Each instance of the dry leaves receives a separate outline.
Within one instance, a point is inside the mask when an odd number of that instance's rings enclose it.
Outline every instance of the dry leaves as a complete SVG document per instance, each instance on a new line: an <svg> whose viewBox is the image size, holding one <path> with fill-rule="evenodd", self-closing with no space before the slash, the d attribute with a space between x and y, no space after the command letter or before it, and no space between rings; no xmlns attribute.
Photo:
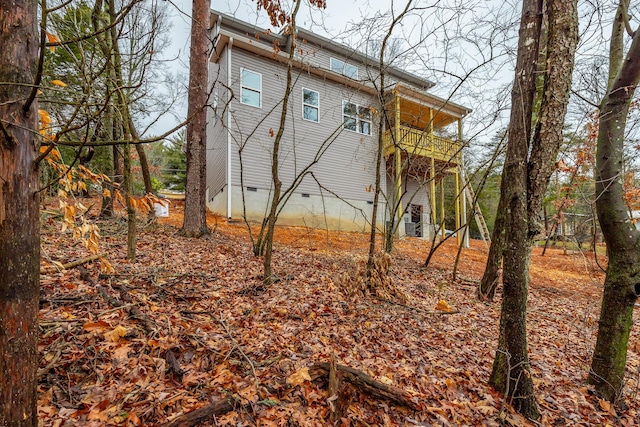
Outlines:
<svg viewBox="0 0 640 427"><path fill-rule="evenodd" d="M106 249L116 273L99 275L99 268L87 266L93 278L125 307L113 307L73 269L42 276L39 396L38 414L44 426L79 425L156 426L230 395L252 408L249 412L239 407L216 420L218 425L276 425L327 426L329 415L327 384L311 380L308 367L336 356L337 361L417 396L424 411L414 412L355 390L341 425L530 425L510 409L486 383L496 345L499 304L477 303L473 287L451 281L449 274L455 255L455 245L447 244L437 253L429 270L420 268L428 249L424 241L410 238L398 243L392 264L380 258L377 263L396 289L408 296L405 304L390 303L370 295L341 293L340 275L357 267L366 253L368 237L357 233L333 233L295 228L278 228L274 268L285 279L264 290L259 290L262 260L252 255L244 227L215 218L217 232L208 240L178 238L174 228L181 225L180 204L173 202L169 218L161 219L158 227L140 231L138 242L139 263L125 262L125 229L119 221L100 222L101 247ZM637 369L640 364L636 346L629 351L630 372L625 409L615 408L596 398L583 386L596 329L602 276L592 272L593 259L576 254L567 256L552 248L544 259L536 248L533 257L529 320L531 364L544 425L638 425L640 406L633 393L638 387ZM43 221L43 252L60 264L87 256L87 249L59 233L60 224ZM481 242L472 242L473 248L463 251L459 274L468 279L480 278L486 255ZM139 320L129 315L133 305L157 327L150 335ZM166 355L170 349L181 371L177 373ZM434 310L451 313L454 306L456 312L446 316L434 314ZM630 340L639 341L637 326Z"/></svg>

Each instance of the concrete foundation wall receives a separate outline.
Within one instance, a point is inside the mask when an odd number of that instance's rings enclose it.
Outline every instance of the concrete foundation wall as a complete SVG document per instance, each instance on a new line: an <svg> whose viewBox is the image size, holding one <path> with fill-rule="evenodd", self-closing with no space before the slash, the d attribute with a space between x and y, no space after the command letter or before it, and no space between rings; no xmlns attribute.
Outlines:
<svg viewBox="0 0 640 427"><path fill-rule="evenodd" d="M207 199L206 204L208 209L213 212L222 216L223 217L227 217L227 186L225 185L223 189L213 196L208 188L207 193Z"/></svg>
<svg viewBox="0 0 640 427"><path fill-rule="evenodd" d="M352 200L342 200L329 195L321 196L310 194L306 197L301 193L294 193L279 216L278 224L283 225L305 226L312 228L325 228L343 231L357 231L361 232L370 230L373 205L366 201ZM251 192L245 189L246 213L249 220L261 221L266 215L266 209L270 196L270 192L261 188ZM209 209L218 214L226 216L226 186L225 190L213 197L207 204ZM233 186L232 191L232 218L242 219L243 212L241 188ZM381 231L384 224L384 207L379 205L378 227Z"/></svg>

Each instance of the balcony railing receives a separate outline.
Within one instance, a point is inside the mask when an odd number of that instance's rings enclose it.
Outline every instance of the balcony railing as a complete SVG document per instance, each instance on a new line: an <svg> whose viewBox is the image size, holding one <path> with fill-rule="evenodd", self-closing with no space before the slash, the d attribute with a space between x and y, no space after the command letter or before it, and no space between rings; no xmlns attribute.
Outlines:
<svg viewBox="0 0 640 427"><path fill-rule="evenodd" d="M405 126L400 126L400 130L395 145L391 133L395 130L387 130L383 135L383 139L385 150L385 156L392 154L395 151L396 147L410 155L427 157L456 164L460 164L462 151L462 147L459 142L426 133L416 129Z"/></svg>

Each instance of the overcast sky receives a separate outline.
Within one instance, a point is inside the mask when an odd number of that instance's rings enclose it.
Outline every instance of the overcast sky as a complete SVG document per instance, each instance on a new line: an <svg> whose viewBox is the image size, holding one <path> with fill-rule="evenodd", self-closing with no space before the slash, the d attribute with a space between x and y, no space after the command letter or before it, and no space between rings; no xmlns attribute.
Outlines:
<svg viewBox="0 0 640 427"><path fill-rule="evenodd" d="M414 4L426 8L405 19L394 35L405 47L413 45L402 64L395 64L413 73L437 83L430 92L474 109L464 124L465 137L470 138L476 146L484 146L508 121L510 93L514 65L521 0L415 0ZM354 23L361 23L377 14L388 12L391 6L397 11L406 4L405 0L327 0L327 10L311 13L306 0L298 16L298 25L353 47L373 33L387 28L384 23L371 27L361 25L354 30ZM608 25L615 10L616 0L601 0L597 2L579 0L581 40L577 60L591 64L597 64L596 56L606 57L607 40L610 32ZM172 68L186 76L180 81L187 82L191 0L168 0L173 7L173 29L170 35L172 43L166 57L179 57ZM265 12L256 12L256 2L249 0L211 0L211 8L264 28L270 27ZM569 116L575 131L582 129L586 115L578 109ZM575 72L574 77L578 90L588 91L590 83ZM177 116L185 117L186 103ZM345 32L351 28L350 35Z"/></svg>
<svg viewBox="0 0 640 427"><path fill-rule="evenodd" d="M437 83L432 93L470 107L475 111L465 124L465 135L472 136L482 134L483 138L496 130L482 130L487 116L494 117L495 102L503 102L504 95L500 90L512 77L511 44L515 45L513 27L517 21L519 0L432 0L413 2L423 6L438 6L417 12L406 18L395 34L395 38L406 40L414 39L417 49L409 53L410 60L400 65L412 72ZM359 32L353 30L354 24L361 23L364 19L388 12L393 3L396 12L405 6L405 1L375 0L327 0L327 8L323 11L311 10L305 0L298 17L298 25L351 46L370 36L372 31L362 26ZM191 0L172 0L173 28L170 35L172 43L166 57L180 57L172 68L185 76L181 81L185 82L188 74L188 59ZM212 0L211 8L261 27L269 27L269 22L264 11L257 12L256 3L250 0ZM478 38L499 40L491 53L475 44L471 38ZM496 56L488 67L481 64L492 55ZM478 104L479 93L488 99L486 104ZM183 118L186 114L186 104L177 113ZM472 69L471 79L464 79ZM500 119L504 121L504 113L499 113ZM346 29L352 29L348 35Z"/></svg>

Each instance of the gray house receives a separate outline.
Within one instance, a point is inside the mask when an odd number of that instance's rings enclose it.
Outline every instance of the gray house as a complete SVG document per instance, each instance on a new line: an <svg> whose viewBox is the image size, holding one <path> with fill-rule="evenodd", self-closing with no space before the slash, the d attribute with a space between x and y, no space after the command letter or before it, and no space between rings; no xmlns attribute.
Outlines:
<svg viewBox="0 0 640 427"><path fill-rule="evenodd" d="M299 29L293 76L293 85L279 159L279 173L285 189L295 183L295 187L280 214L279 223L344 230L365 230L370 227L373 207L379 123L383 123L382 196L378 220L382 227L395 215L399 234L430 237L444 217L443 196L438 201L437 190L447 175L454 175L459 194L458 172L461 161L462 119L471 110L427 93L433 83L396 68L388 67L384 70L387 96L382 106L376 89L381 73L374 59L311 32ZM214 100L208 119L207 180L207 206L214 212L229 218L246 218L260 221L266 214L267 203L271 195L271 157L274 135L280 125L282 100L286 85L287 62L292 43L289 36L273 33L217 12L212 12L214 46L210 61L210 79ZM455 201L457 224L464 219L464 198Z"/></svg>

